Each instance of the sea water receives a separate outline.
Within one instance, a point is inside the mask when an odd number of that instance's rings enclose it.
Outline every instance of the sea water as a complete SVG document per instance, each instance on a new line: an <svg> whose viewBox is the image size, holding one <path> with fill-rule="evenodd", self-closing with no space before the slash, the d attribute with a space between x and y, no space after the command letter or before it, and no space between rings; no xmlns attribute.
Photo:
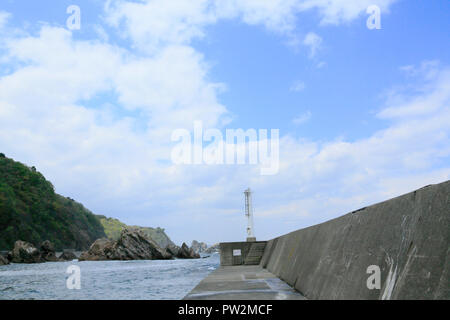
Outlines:
<svg viewBox="0 0 450 320"><path fill-rule="evenodd" d="M63 299L72 299L83 300L88 299L103 300L112 299L117 300L129 299L150 300L181 299L191 291L198 283L219 266L219 254L213 254L209 257L198 259L116 261L92 261L52 262L37 264L12 264L0 267L0 299L48 299L52 300ZM69 289L67 285L67 279L72 275L66 271L72 265L79 266L81 289Z"/></svg>

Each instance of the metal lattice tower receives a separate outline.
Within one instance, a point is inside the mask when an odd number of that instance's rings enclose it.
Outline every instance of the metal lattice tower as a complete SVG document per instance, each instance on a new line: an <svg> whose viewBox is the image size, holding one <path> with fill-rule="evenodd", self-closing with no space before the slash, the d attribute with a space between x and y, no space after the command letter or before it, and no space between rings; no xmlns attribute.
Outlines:
<svg viewBox="0 0 450 320"><path fill-rule="evenodd" d="M245 214L248 220L247 231L247 240L248 242L252 241L256 241L256 239L254 235L253 218L253 217L252 197L250 188L248 188L248 189L244 191L245 197Z"/></svg>

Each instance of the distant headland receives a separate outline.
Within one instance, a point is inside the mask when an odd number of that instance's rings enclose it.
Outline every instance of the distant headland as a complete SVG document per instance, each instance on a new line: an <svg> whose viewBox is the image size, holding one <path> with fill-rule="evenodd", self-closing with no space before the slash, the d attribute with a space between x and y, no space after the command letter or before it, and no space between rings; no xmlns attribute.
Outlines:
<svg viewBox="0 0 450 320"><path fill-rule="evenodd" d="M95 214L73 199L55 193L53 185L34 167L29 167L0 153L0 252L0 264L6 264L10 262L21 263L32 263L78 259L74 252L84 251L79 260L121 260L144 259L199 258L199 253L208 251L207 245L194 240L190 248L184 243L179 247L172 241L162 228L156 227L129 226L117 219ZM209 253L217 251L218 245L209 248ZM57 255L58 251L63 253Z"/></svg>

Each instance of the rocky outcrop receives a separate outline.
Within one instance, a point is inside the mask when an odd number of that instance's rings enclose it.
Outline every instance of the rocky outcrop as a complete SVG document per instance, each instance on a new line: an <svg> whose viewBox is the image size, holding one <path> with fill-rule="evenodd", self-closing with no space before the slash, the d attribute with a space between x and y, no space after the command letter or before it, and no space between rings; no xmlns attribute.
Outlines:
<svg viewBox="0 0 450 320"><path fill-rule="evenodd" d="M45 240L47 241L42 242L41 246L40 246L41 260L51 262L57 262L58 260L58 258L56 256L54 246L49 240Z"/></svg>
<svg viewBox="0 0 450 320"><path fill-rule="evenodd" d="M1 256L5 259L9 261L8 256L10 256L10 251L3 250L1 251L0 252L0 256Z"/></svg>
<svg viewBox="0 0 450 320"><path fill-rule="evenodd" d="M34 263L53 262L57 262L61 260L56 256L55 248L53 244L48 240L42 242L38 249L32 244L25 241L18 240L15 243L13 250L8 254L7 258L10 262L17 263Z"/></svg>
<svg viewBox="0 0 450 320"><path fill-rule="evenodd" d="M72 251L68 250L64 250L62 254L59 256L59 260L62 261L72 261L78 259L78 257Z"/></svg>
<svg viewBox="0 0 450 320"><path fill-rule="evenodd" d="M218 243L210 247L205 250L205 253L211 254L213 253L220 252L220 244Z"/></svg>
<svg viewBox="0 0 450 320"><path fill-rule="evenodd" d="M180 250L180 247L177 246L173 244L169 244L165 249L166 249L166 251L174 257L177 257Z"/></svg>
<svg viewBox="0 0 450 320"><path fill-rule="evenodd" d="M2 256L4 255L0 255L0 267L1 265L5 265L9 264L9 260L4 257Z"/></svg>
<svg viewBox="0 0 450 320"><path fill-rule="evenodd" d="M109 260L113 260L114 250L115 241L104 238L96 240L91 246L88 251L84 252L80 255L79 261L85 261L83 260L94 261Z"/></svg>
<svg viewBox="0 0 450 320"><path fill-rule="evenodd" d="M206 243L202 242L199 242L195 240L193 240L191 246L191 248L195 251L193 252L200 253L205 252L207 248L208 247Z"/></svg>
<svg viewBox="0 0 450 320"><path fill-rule="evenodd" d="M193 250L193 249L188 247L186 244L187 243L183 243L177 255L177 258L184 259L196 259L200 258L200 255Z"/></svg>
<svg viewBox="0 0 450 320"><path fill-rule="evenodd" d="M44 262L41 256L41 252L35 247L30 243L23 241L19 240L15 242L14 248L11 253L11 262L16 263L37 263Z"/></svg>
<svg viewBox="0 0 450 320"><path fill-rule="evenodd" d="M116 249L119 256L125 258L120 260L133 260L138 259L145 260L166 259L170 259L173 257L163 249L159 247L157 243L147 236L140 230L131 230L125 229L122 233L119 239L116 244Z"/></svg>
<svg viewBox="0 0 450 320"><path fill-rule="evenodd" d="M105 238L99 239L93 243L88 251L82 253L79 259L81 261L87 260L91 261L110 260L150 260L171 259L173 255L161 248L151 239L138 229L123 229L119 238L117 241L110 240Z"/></svg>
<svg viewBox="0 0 450 320"><path fill-rule="evenodd" d="M124 228L130 229L138 229L158 244L158 247L165 248L169 245L174 245L174 244L165 232L165 230L159 227L155 228L148 227L134 226L129 226L117 219L107 217L103 215L95 215L99 220L103 226L107 238L115 241L119 239L121 232Z"/></svg>
<svg viewBox="0 0 450 320"><path fill-rule="evenodd" d="M180 259L196 259L200 258L200 255L193 250L193 248L189 248L184 242L181 247L171 244L166 247L166 251L172 255L172 256L177 258Z"/></svg>

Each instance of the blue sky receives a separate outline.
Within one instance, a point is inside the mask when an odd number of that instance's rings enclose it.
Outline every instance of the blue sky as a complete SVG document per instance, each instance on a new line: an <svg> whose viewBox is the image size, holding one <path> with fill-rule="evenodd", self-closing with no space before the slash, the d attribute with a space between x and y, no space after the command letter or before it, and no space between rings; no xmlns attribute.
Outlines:
<svg viewBox="0 0 450 320"><path fill-rule="evenodd" d="M257 238L266 239L339 216L351 210L396 196L428 184L448 180L450 176L450 82L449 55L450 5L448 1L410 1L400 0L346 1L330 0L222 1L205 0L189 1L44 1L4 0L0 6L0 148L7 156L36 167L54 184L57 192L74 198L96 213L118 218L129 224L163 227L176 242L199 240L211 243L244 239L243 192L248 186L255 190L255 221ZM207 128L228 129L280 129L280 171L274 176L261 176L256 165L176 165L171 162L171 133L178 128L192 129L194 120L201 120ZM373 3L381 8L381 30L368 30L366 8ZM68 5L78 5L81 10L81 29L70 31L66 25Z"/></svg>

